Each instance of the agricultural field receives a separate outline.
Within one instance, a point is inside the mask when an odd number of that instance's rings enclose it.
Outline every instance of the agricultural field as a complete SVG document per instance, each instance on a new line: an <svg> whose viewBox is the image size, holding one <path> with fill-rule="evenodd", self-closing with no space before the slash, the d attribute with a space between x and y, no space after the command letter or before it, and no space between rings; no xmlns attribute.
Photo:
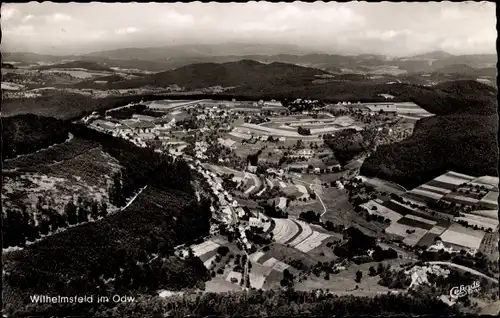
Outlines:
<svg viewBox="0 0 500 318"><path fill-rule="evenodd" d="M453 246L457 246L459 248L478 249L486 233L480 230L475 230L471 228L466 228L458 224L453 224L440 236L444 243L447 243Z"/></svg>
<svg viewBox="0 0 500 318"><path fill-rule="evenodd" d="M397 195L400 195L407 191L406 190L406 189L399 185L388 181L376 178L366 178L365 183L373 187L378 191L390 193L393 193Z"/></svg>
<svg viewBox="0 0 500 318"><path fill-rule="evenodd" d="M497 231L495 231L491 233L486 233L483 239L479 248L479 252L480 251L486 255L492 260L494 261L498 261L499 253L499 235Z"/></svg>
<svg viewBox="0 0 500 318"><path fill-rule="evenodd" d="M493 231L494 231L498 228L499 220L486 217L478 215L470 214L463 214L466 216L462 217L457 217L453 220L458 221L465 221L471 226L477 225L480 228L488 229L489 228Z"/></svg>
<svg viewBox="0 0 500 318"><path fill-rule="evenodd" d="M396 212L375 201L372 200L362 205L361 206L365 208L368 212L368 213L382 216L391 220L391 224L392 223L396 222L402 218L403 218L403 215Z"/></svg>

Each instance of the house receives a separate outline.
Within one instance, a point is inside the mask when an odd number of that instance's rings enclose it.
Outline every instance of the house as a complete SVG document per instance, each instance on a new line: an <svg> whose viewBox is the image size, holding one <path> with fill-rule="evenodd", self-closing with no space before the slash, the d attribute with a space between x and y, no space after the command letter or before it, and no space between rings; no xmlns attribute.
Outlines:
<svg viewBox="0 0 500 318"><path fill-rule="evenodd" d="M263 223L262 222L259 218L253 217L252 216L249 220L249 225L252 227L258 227L262 228L263 227Z"/></svg>
<svg viewBox="0 0 500 318"><path fill-rule="evenodd" d="M286 209L287 205L287 198L284 197L280 197L279 200L278 204L275 206L279 209L283 211Z"/></svg>

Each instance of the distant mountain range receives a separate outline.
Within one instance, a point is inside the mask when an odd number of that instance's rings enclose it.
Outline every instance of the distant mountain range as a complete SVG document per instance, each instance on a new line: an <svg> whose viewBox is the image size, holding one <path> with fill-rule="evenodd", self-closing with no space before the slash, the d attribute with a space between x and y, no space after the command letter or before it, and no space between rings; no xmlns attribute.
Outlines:
<svg viewBox="0 0 500 318"><path fill-rule="evenodd" d="M107 67L102 66L97 63L89 61L84 61L78 60L80 61L75 61L64 63L55 64L51 65L43 66L39 68L40 70L53 69L67 69L74 68L72 69L79 68L84 69L92 71L103 71L112 72L113 70Z"/></svg>
<svg viewBox="0 0 500 318"><path fill-rule="evenodd" d="M290 64L275 62L268 64L261 63L253 60L241 60L236 62L220 63L208 63L192 64L172 70L157 73L134 79L109 84L109 88L134 88L150 85L164 87L174 84L189 89L196 89L216 86L229 87L251 85L257 83L282 82L293 82L304 81L311 82L321 75L328 75L327 71Z"/></svg>
<svg viewBox="0 0 500 318"><path fill-rule="evenodd" d="M253 60L265 63L280 62L315 68L334 73L385 74L399 75L404 74L418 73L447 72L447 68L456 65L464 65L473 69L496 68L497 54L454 55L441 51L437 51L408 57L392 58L375 54L364 54L352 56L311 52L294 45L264 45L242 44L219 44L217 45L186 45L144 48L126 48L114 50L96 52L77 56L62 56L42 55L31 53L3 53L3 59L7 62L13 61L26 63L49 62L59 62L63 60L77 60L92 61L106 67L136 68L156 72L170 70L196 63L225 63L243 60ZM475 73L465 68L461 70L470 73Z"/></svg>

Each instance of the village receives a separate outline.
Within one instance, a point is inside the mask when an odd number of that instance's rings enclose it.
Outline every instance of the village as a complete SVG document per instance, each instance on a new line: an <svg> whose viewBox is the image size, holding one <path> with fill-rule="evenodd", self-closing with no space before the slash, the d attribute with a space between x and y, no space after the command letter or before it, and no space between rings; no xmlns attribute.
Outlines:
<svg viewBox="0 0 500 318"><path fill-rule="evenodd" d="M498 196L498 179L490 177L474 178L451 172L410 191L398 185L380 179L363 177L358 173L364 157L356 157L342 166L326 142L327 138L346 131L361 132L374 131L375 146L404 139L411 135L415 120L433 115L410 103L339 103L293 113L278 101L241 102L234 100L228 101L200 100L166 100L132 104L109 110L103 116L96 112L81 120L94 129L127 139L141 147L147 147L187 160L193 170L201 174L210 186L215 203L211 207L214 221L210 235L197 245L180 247L179 255L195 254L212 273L212 280L207 283L207 290L216 292L249 288L266 289L292 284L300 290L317 286L341 293L347 290L367 294L389 292L389 288L377 285L373 277L366 277L364 284L353 279L365 264L357 266L334 253L334 246L345 244L344 230L353 226L379 238L377 245L398 252L390 262L393 266L417 260L422 251L457 253L464 251L472 256L480 250L493 260L498 254L492 246L498 225L494 213ZM310 276L321 262L328 262L330 268L324 277ZM371 256L374 249L367 249L361 258ZM330 272L338 274L338 279L331 280ZM296 103L315 103L297 99Z"/></svg>

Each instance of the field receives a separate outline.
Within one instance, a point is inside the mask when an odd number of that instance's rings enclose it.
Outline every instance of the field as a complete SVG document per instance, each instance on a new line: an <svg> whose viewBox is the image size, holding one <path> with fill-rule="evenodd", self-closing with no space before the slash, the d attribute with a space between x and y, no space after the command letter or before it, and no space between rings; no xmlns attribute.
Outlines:
<svg viewBox="0 0 500 318"><path fill-rule="evenodd" d="M481 243L479 250L480 251L486 255L492 260L494 261L498 261L499 253L499 247L498 249L499 241L499 237L498 232L495 231L491 233L486 233Z"/></svg>
<svg viewBox="0 0 500 318"><path fill-rule="evenodd" d="M382 216L390 219L392 223L396 222L404 216L374 201L370 201L362 205L364 207L367 209L368 213ZM377 208L374 211L373 208Z"/></svg>
<svg viewBox="0 0 500 318"><path fill-rule="evenodd" d="M487 229L490 228L494 232L497 228L499 223L498 219L494 219L478 215L470 214L465 214L465 217L458 217L454 219L456 220L460 220L468 222L469 225L476 225L479 227L484 227L482 228Z"/></svg>
<svg viewBox="0 0 500 318"><path fill-rule="evenodd" d="M373 187L379 191L391 193L398 195L404 194L403 193L407 190L402 187L396 184L381 179L375 178L366 178L366 179L365 183Z"/></svg>
<svg viewBox="0 0 500 318"><path fill-rule="evenodd" d="M460 225L456 224L452 224L441 236L442 242L453 244L453 245L465 247L471 249L478 249L484 236L485 236L485 232L479 230L475 230L471 228L466 228Z"/></svg>
<svg viewBox="0 0 500 318"><path fill-rule="evenodd" d="M413 229L418 228L423 229L428 231L429 230L433 228L433 224L429 224L428 222L423 222L419 220L416 219L416 217L412 217L406 216L396 221L400 224L406 225L415 228Z"/></svg>

